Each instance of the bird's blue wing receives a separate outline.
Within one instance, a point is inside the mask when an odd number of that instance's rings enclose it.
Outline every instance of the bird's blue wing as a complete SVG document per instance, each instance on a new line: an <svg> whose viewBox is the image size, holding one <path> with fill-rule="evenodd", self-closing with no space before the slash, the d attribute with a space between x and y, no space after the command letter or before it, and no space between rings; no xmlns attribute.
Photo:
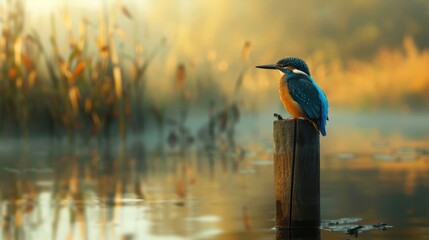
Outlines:
<svg viewBox="0 0 429 240"><path fill-rule="evenodd" d="M322 105L321 101L319 97L319 91L308 76L300 75L294 75L287 79L287 84L291 97L298 103L302 110L307 116L309 119L317 122L321 117L322 109Z"/></svg>

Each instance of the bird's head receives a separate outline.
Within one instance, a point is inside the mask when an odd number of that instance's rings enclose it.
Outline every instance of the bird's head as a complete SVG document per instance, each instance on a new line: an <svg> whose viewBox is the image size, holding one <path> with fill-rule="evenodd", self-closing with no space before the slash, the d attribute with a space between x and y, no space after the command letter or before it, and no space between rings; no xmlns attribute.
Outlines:
<svg viewBox="0 0 429 240"><path fill-rule="evenodd" d="M289 70L290 71L297 73L304 74L310 76L310 72L308 67L304 60L294 57L287 57L278 61L277 63L273 64L262 65L256 66L256 68L269 69L275 69L280 71L285 74L287 74Z"/></svg>

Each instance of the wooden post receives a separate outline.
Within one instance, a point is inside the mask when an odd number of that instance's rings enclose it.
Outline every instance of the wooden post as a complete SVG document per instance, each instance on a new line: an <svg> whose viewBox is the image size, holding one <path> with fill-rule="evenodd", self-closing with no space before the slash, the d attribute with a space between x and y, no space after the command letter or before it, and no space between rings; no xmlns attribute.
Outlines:
<svg viewBox="0 0 429 240"><path fill-rule="evenodd" d="M276 215L275 228L280 229L319 228L320 223L320 144L319 133L309 120L297 119L299 120L278 120L274 122L274 169L275 185L276 207Z"/></svg>
<svg viewBox="0 0 429 240"><path fill-rule="evenodd" d="M278 230L276 233L276 240L320 240L321 238L320 229L318 228L310 228L312 229L307 228L304 228L300 229L288 229Z"/></svg>

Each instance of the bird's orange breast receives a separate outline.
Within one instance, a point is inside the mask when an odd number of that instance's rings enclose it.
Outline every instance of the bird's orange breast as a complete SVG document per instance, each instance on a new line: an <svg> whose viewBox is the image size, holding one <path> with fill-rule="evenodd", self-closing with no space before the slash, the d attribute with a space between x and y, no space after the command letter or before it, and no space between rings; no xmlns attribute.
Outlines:
<svg viewBox="0 0 429 240"><path fill-rule="evenodd" d="M302 110L299 104L294 100L293 99L289 92L289 91L286 80L285 80L283 76L280 80L279 88L279 92L280 98L283 104L286 109L292 116L297 118L299 117L306 118L306 116Z"/></svg>

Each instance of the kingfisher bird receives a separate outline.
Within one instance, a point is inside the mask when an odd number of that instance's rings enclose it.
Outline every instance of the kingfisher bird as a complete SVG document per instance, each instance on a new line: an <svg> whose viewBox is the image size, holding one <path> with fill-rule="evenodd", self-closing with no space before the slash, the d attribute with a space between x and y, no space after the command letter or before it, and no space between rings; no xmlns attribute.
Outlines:
<svg viewBox="0 0 429 240"><path fill-rule="evenodd" d="M308 67L304 60L296 57L286 57L273 64L255 66L258 68L279 70L282 76L281 75L279 86L279 92L280 98L285 108L294 117L291 119L296 119L301 118L308 119L323 136L326 136L326 121L329 120L328 115L328 101L324 93L312 78ZM284 119L278 114L274 114L279 120Z"/></svg>

